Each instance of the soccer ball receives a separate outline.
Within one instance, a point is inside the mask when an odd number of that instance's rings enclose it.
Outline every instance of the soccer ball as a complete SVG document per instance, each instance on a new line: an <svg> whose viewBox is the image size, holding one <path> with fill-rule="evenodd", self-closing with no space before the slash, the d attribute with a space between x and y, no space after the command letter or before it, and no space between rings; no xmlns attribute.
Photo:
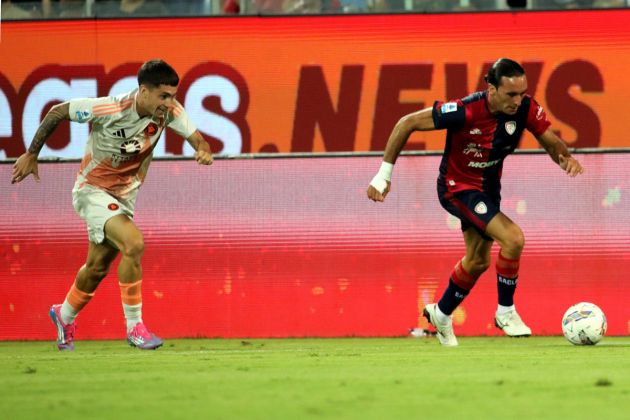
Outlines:
<svg viewBox="0 0 630 420"><path fill-rule="evenodd" d="M596 305L588 302L580 302L570 307L565 313L562 319L562 328L564 335L570 343L577 345L593 345L599 342L605 334L607 327L607 321L605 316L601 309Z"/></svg>

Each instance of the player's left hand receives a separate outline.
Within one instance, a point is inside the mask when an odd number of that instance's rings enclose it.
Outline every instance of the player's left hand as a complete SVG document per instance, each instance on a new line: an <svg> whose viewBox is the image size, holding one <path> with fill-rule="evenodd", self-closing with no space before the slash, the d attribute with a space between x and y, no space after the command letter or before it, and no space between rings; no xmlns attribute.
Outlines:
<svg viewBox="0 0 630 420"><path fill-rule="evenodd" d="M213 154L207 151L201 150L195 152L194 157L198 164L203 165L211 165L213 162Z"/></svg>
<svg viewBox="0 0 630 420"><path fill-rule="evenodd" d="M568 158L562 155L559 155L559 165L569 176L574 177L579 174L583 173L584 170L578 160L570 156Z"/></svg>

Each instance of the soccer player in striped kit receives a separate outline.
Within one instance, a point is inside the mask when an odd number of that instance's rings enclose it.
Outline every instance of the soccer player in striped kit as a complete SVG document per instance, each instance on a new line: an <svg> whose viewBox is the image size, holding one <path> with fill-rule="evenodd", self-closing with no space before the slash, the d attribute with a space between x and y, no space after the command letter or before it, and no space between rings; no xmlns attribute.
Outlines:
<svg viewBox="0 0 630 420"><path fill-rule="evenodd" d="M579 162L571 156L565 144L551 129L544 110L527 92L527 78L521 65L504 57L495 62L486 76L487 90L474 93L460 100L449 102L436 101L433 106L404 116L395 126L388 140L380 170L370 183L367 194L370 199L378 202L383 201L390 190L393 166L412 131L446 129L446 143L440 167L437 187L440 203L448 212L460 219L467 253L454 267L447 287L439 301L425 306L422 313L436 329L440 344L455 347L458 343L453 331L451 315L472 289L480 275L489 268L491 261L490 251L494 240L499 244L500 250L496 264L498 295L498 306L495 316L495 325L509 336L531 336L531 330L522 320L516 311L514 297L518 277L520 257L524 246L524 236L521 228L500 211L500 181L504 159L516 149L525 128L532 133L554 162L571 177L582 173L583 169Z"/></svg>
<svg viewBox="0 0 630 420"><path fill-rule="evenodd" d="M66 120L81 123L92 122L92 129L73 191L73 205L78 215L86 221L89 241L87 261L80 269L63 303L52 306L49 314L57 330L57 345L59 350L74 350L75 319L80 311L91 299L100 283L108 273L112 263L120 252L121 258L118 268L118 277L127 328L127 340L130 345L142 349L155 349L163 344L162 340L148 330L142 319L142 297L141 293L142 273L141 259L144 251L144 242L142 234L133 221L136 196L148 170L154 148L164 129L168 127L186 139L195 150L195 158L198 164L209 165L214 161L209 145L188 117L180 103L175 98L180 79L174 69L163 60L151 60L142 65L138 73L139 87L125 94L110 97L76 99L53 106L41 123L27 152L18 158L13 168L12 183L20 182L31 174L39 181L37 159L42 147L61 121Z"/></svg>

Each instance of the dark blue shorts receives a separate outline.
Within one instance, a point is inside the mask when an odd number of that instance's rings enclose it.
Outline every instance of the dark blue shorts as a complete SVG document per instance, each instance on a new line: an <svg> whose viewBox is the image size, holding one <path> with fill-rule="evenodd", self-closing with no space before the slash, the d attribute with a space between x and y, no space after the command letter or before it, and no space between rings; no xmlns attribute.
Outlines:
<svg viewBox="0 0 630 420"><path fill-rule="evenodd" d="M500 195L496 194L491 194L477 190L466 190L454 193L448 192L446 187L438 183L438 197L443 208L461 221L461 228L463 232L471 227L478 231L485 240L493 240L485 232L487 225L494 216L500 212Z"/></svg>

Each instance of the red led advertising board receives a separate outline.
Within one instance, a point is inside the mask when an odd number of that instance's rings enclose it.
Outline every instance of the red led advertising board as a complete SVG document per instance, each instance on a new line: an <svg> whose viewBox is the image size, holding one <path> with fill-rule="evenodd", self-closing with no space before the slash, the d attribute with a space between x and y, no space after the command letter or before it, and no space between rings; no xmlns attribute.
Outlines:
<svg viewBox="0 0 630 420"><path fill-rule="evenodd" d="M162 337L198 337L405 336L412 327L428 327L420 314L423 306L439 298L457 261L465 254L460 225L440 207L435 193L439 156L402 156L395 167L392 191L384 203L370 202L364 190L379 166L380 157L348 157L218 160L210 167L201 167L193 161L154 161L138 198L135 221L144 234L143 283L144 320ZM517 154L505 161L501 209L523 228L526 240L516 295L517 309L536 335L561 334L561 316L570 305L584 300L598 304L608 317L610 335L626 335L629 331L630 212L628 154L576 154L586 169L577 179L566 176L545 154ZM40 184L31 178L17 185L9 184L11 164L0 164L0 214L0 339L54 339L55 331L47 313L51 304L62 302L87 254L87 230L72 208L71 190L79 163L40 163ZM123 338L125 329L115 266L78 319L80 327L78 338ZM457 335L500 335L492 323L497 301L495 262L497 250L495 245L492 265L453 316Z"/></svg>

